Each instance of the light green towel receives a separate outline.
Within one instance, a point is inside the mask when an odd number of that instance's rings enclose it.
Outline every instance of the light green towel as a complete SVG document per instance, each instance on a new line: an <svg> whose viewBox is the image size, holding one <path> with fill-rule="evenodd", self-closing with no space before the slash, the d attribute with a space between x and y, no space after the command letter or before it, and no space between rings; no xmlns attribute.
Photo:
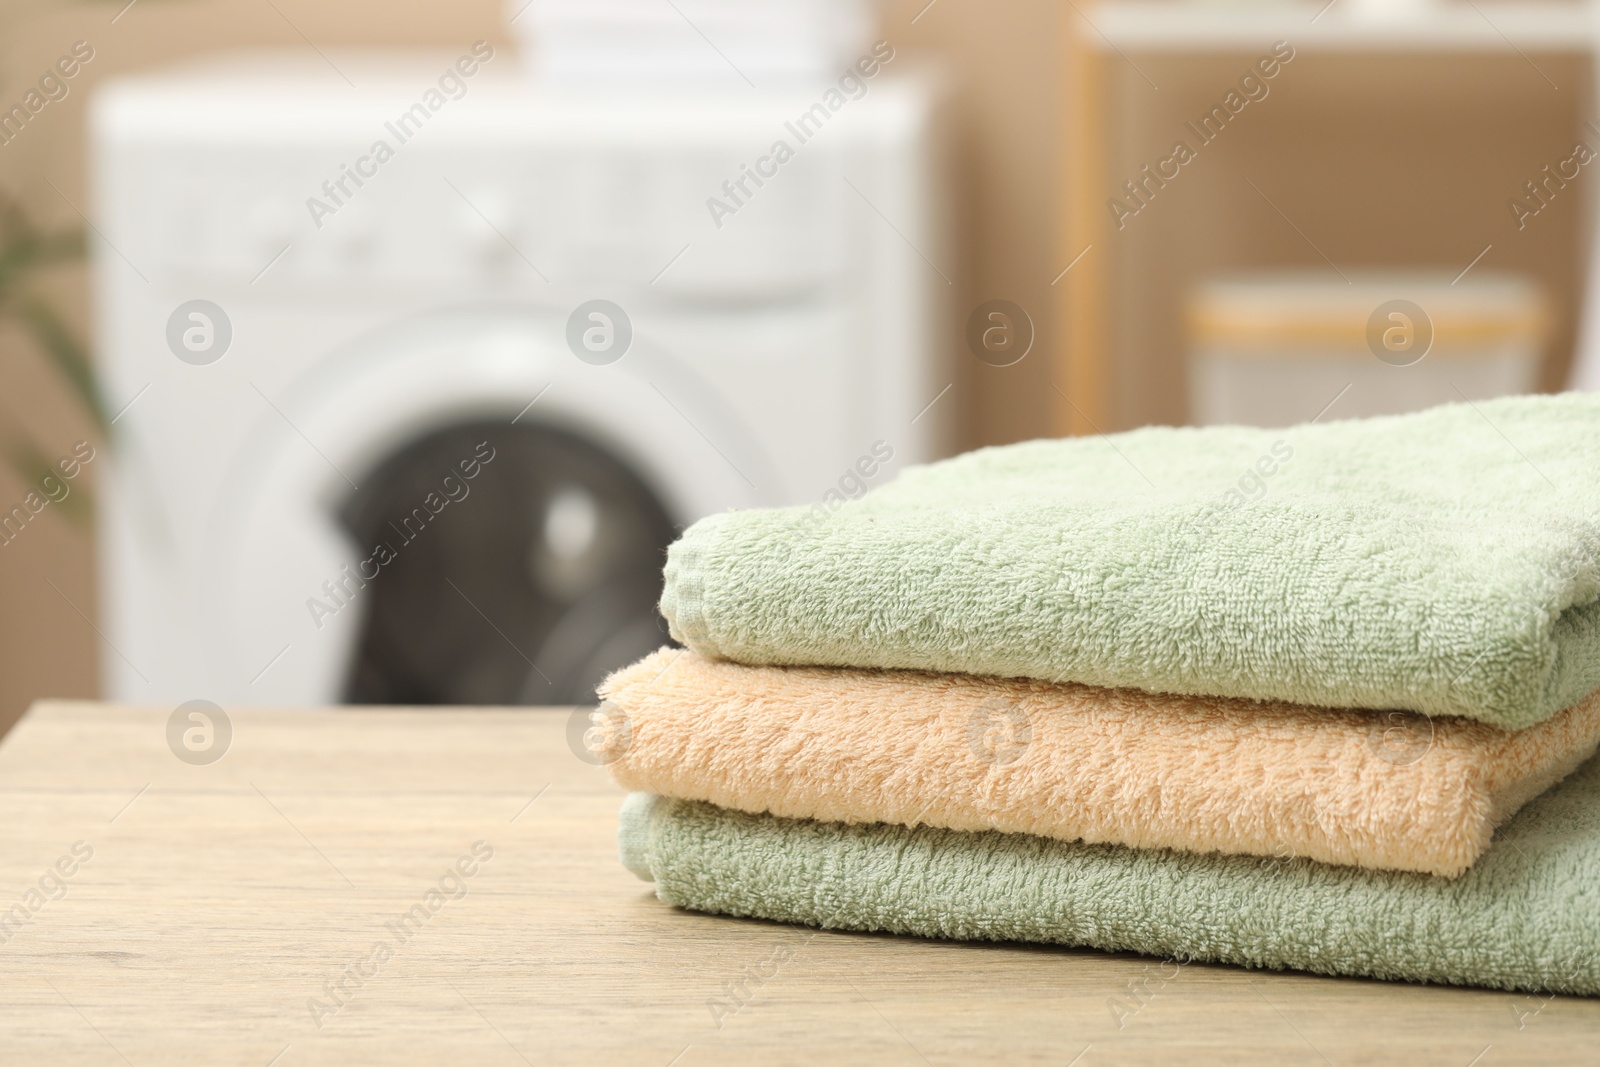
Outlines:
<svg viewBox="0 0 1600 1067"><path fill-rule="evenodd" d="M1539 722L1600 687L1600 395L1565 394L1450 405L1414 415L1267 430L1150 428L1108 437L1034 442L981 451L905 472L895 481L839 506L728 512L695 523L669 551L662 608L675 637L703 655L757 664L906 668L1051 679L1152 690L1466 716L1513 729Z"/></svg>
<svg viewBox="0 0 1600 1067"><path fill-rule="evenodd" d="M625 866L655 884L661 900L694 910L835 928L961 939L1043 942L1177 958L1346 975L1593 995L1600 992L1600 760L1592 761L1562 785L1523 808L1476 866L1457 879L1321 865L1315 862L1074 844L1026 835L793 820L729 811L705 803L631 794L624 805L619 836Z"/></svg>

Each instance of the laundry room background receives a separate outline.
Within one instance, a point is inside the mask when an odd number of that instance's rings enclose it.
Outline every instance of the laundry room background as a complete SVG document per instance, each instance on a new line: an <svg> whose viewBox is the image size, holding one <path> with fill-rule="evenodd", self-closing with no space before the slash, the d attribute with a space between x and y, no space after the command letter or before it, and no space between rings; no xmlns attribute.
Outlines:
<svg viewBox="0 0 1600 1067"><path fill-rule="evenodd" d="M955 366L956 386L942 401L954 416L953 449L1049 433L1053 417L1043 353L1053 340L1050 280L1054 275L1053 131L1058 124L1060 34L1038 29L1059 24L1055 5L1038 0L1009 4L999 12L959 0L943 0L948 10L919 16L926 3L896 1L882 6L883 34L903 55L936 54L965 90L955 95L960 269L950 267L956 306L972 303L967 294L1002 295L1029 309L1037 336L1035 357L997 373L974 362ZM47 230L83 230L93 195L86 173L88 101L97 83L238 48L336 49L373 46L417 49L483 39L514 64L517 44L506 28L507 12L500 0L422 7L361 2L333 5L247 0L141 0L126 11L121 3L21 4L6 12L0 70L10 95L19 95L75 41L89 41L95 54L69 83L69 91L0 152L0 184ZM40 694L96 696L104 691L101 667L106 655L92 512L54 505L0 557L0 730ZM76 441L102 444L93 417L24 330L10 318L0 318L0 401L13 438L68 452ZM89 270L81 258L39 272L31 288L54 303L82 339L91 337ZM0 497L22 499L30 487L11 465L0 470ZM97 496L92 460L74 483L74 504Z"/></svg>
<svg viewBox="0 0 1600 1067"><path fill-rule="evenodd" d="M1279 425L1317 415L1322 380L1352 358L1377 375L1358 323L1352 341L1336 296L1404 276L1444 294L1435 358L1408 372L1420 387L1450 388L1444 357L1494 361L1521 390L1600 382L1600 333L1590 321L1587 372L1581 368L1595 147L1591 22L1581 4L1497 5L1492 27L1467 3L1408 4L1402 26L1371 5L1341 4L1313 27L1293 3L1227 4L1196 0L881 0L876 35L896 57L835 120L841 126L883 119L889 80L924 64L943 70L949 233L940 253L908 252L937 296L935 346L952 357L936 407L946 452L1051 435L1240 417L1227 370L1287 384L1258 400ZM41 695L137 698L139 674L155 674L134 650L148 618L107 601L106 588L131 590L105 560L143 576L139 601L169 613L166 647L201 663L217 658L176 633L214 634L191 594L101 536L113 463L106 430L114 418L190 455L164 467L163 491L184 536L236 555L287 551L272 529L313 529L297 560L316 579L283 599L302 624L341 636L318 646L328 661L285 671L312 689L276 691L269 671L252 694L271 699L567 699L584 681L523 694L512 649L471 678L440 673L402 685L378 666L425 634L344 630L367 608L343 570L373 558L370 546L328 568L326 534L269 507L253 541L182 526L184 508L228 511L214 492L236 419L216 409L216 447L166 436L156 389L140 397L119 316L140 315L139 278L103 228L104 184L92 180L90 102L102 88L249 49L277 49L334 78L328 56L354 49L447 52L453 60L479 40L496 55L481 80L518 67L527 52L502 0L420 5L294 0L20 0L0 12L0 112L27 105L25 122L0 123L0 240L0 512L33 501L0 540L0 730ZM335 259L385 261L371 218L429 148L421 137L390 162L333 152L294 179L325 206L325 262L290 251L258 284L232 266L213 275L258 309L313 306L315 270L346 285ZM648 556L668 525L733 498L647 502L598 462L588 498L551 486L543 505L547 546L568 545L578 574L606 499L642 533L628 552ZM765 163L757 152L728 155L694 199L722 203L708 218L755 233L827 152ZM789 456L819 502L826 487L881 483L918 451L871 433L828 454ZM870 389L811 380L827 402L776 393L768 410L742 412L754 436L805 438L807 403L841 424L860 415ZM347 458L378 478L372 492L332 501L321 517L368 537L383 496L397 507L417 488L352 439ZM273 220L227 217L228 183L251 172L248 161L224 181L193 154L192 212L176 193L168 234L199 225L202 208L269 239ZM543 634L614 631L645 642L640 589L618 584L615 597L560 626L528 611L524 623ZM1267 58L1288 53L1192 161L1173 162L1174 142ZM252 158L274 158L270 89L262 89L253 114L207 128ZM263 378L237 381L299 420L290 366L305 353L283 343ZM135 126L192 146L205 136L147 92ZM458 200L441 226L477 226L503 209L473 188L440 189ZM296 471L263 459L237 512L248 516ZM188 165L175 154L142 149L127 141L153 190ZM249 646L244 686L284 647L265 615ZM97 314L90 262L96 258L135 285ZM498 450L465 504L448 504L440 524L470 516L490 481L517 467ZM467 250L508 270L521 267L490 224ZM236 618L285 571L259 567L229 609ZM663 289L711 274L668 247ZM435 121L440 132L489 96L479 79ZM897 216L838 183L888 242ZM410 444L461 451L445 426L424 419ZM557 593L574 580L531 558L525 576ZM766 165L782 167L787 190L738 184ZM679 286L680 310L712 318L718 304ZM718 285L770 284L728 258ZM224 561L195 559L184 581L202 588ZM97 394L74 360L91 357L113 389ZM459 380L436 384L465 409L479 402ZM554 437L511 445L530 456L565 447ZM380 165L384 179L359 189L347 174ZM804 271L803 257L767 256L773 271ZM451 259L414 254L407 262L446 272ZM422 565L423 553L401 551L389 572ZM407 298L388 278L371 290L394 303ZM474 350L485 375L496 358L487 342ZM730 391L756 388L735 362ZM125 204L117 220L155 225ZM842 288L859 314L871 298Z"/></svg>

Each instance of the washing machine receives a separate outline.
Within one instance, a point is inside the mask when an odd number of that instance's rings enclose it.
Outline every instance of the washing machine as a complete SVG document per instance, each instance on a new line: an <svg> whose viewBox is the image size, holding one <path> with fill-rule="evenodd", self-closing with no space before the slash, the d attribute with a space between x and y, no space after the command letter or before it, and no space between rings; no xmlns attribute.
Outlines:
<svg viewBox="0 0 1600 1067"><path fill-rule="evenodd" d="M105 695L118 701L238 705L587 703L602 675L669 640L655 608L664 549L684 525L720 509L833 501L949 451L948 346L959 325L945 207L940 79L901 60L846 82L748 91L565 89L534 84L488 44L435 53L242 54L105 84L94 102L91 146L98 346L113 431L100 508Z"/></svg>

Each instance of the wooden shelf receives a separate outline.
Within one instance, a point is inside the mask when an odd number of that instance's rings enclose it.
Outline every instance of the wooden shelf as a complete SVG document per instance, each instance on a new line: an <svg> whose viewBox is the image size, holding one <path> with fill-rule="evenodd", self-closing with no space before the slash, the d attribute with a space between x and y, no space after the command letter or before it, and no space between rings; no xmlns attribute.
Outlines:
<svg viewBox="0 0 1600 1067"><path fill-rule="evenodd" d="M1283 39L1302 52L1411 51L1466 52L1587 52L1600 40L1600 15L1587 4L1575 2L1486 3L1479 0L1441 0L1429 11L1376 16L1355 8L1353 0L1337 0L1325 9L1321 3L1267 3L1228 5L1178 0L1119 0L1085 9L1095 32L1086 33L1087 44L1102 51L1197 53L1254 50Z"/></svg>
<svg viewBox="0 0 1600 1067"><path fill-rule="evenodd" d="M1111 312L1115 266L1106 225L1108 116L1116 114L1114 74L1134 57L1262 56L1277 42L1288 41L1300 55L1361 56L1522 57L1543 75L1540 56L1584 63L1600 44L1600 0L1528 0L1436 0L1421 11L1373 11L1371 0L1075 0L1064 24L1068 61L1061 88L1067 103L1061 138L1068 178L1056 258L1063 266L1090 249L1059 282L1058 312L1064 325L1057 380L1067 388L1056 404L1056 432L1082 435L1120 428L1114 390ZM1351 102L1374 103L1372 95L1351 94Z"/></svg>

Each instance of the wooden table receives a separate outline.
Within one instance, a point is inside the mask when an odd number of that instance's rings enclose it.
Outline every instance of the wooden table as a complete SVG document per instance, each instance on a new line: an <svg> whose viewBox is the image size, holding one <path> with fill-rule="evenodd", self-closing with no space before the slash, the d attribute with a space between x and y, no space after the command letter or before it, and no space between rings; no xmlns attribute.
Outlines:
<svg viewBox="0 0 1600 1067"><path fill-rule="evenodd" d="M1378 1063L1472 1066L1600 1061L1600 1002L1167 964L1125 955L829 933L690 914L663 905L615 860L616 787L569 750L567 710L448 710L234 711L227 753L207 766L180 761L166 741L170 710L58 703L36 705L0 747L0 910L16 907L0 943L0 1061L10 1063L310 1065L359 1063L620 1064L654 1067L765 1063L893 1064ZM788 949L794 957L731 1013L723 986Z"/></svg>

